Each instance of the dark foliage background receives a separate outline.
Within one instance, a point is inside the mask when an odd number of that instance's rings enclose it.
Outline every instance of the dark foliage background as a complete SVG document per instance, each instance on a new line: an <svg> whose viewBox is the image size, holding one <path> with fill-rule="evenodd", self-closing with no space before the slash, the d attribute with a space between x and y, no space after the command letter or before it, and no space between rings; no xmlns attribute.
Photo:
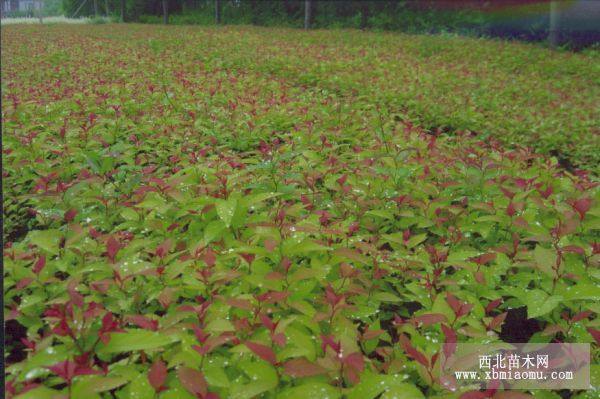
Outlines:
<svg viewBox="0 0 600 399"><path fill-rule="evenodd" d="M600 2L581 0L565 0L552 2L548 0L510 0L493 2L478 0L451 1L407 0L363 1L359 0L333 1L322 1L312 0L311 28L351 28L401 31L411 33L437 33L448 32L471 35L499 37L531 41L545 41L549 34L552 3L559 14L560 22L556 39L559 44L575 49L596 45L600 40L600 33L597 28L600 17ZM168 22L172 24L191 24L210 25L215 24L215 4L220 3L223 24L247 24L267 26L303 27L305 0L286 0L272 1L250 0L165 0L169 14ZM93 16L96 9L100 15L110 14L116 18L121 18L121 7L125 21L148 23L163 23L163 0L62 0L64 15Z"/></svg>

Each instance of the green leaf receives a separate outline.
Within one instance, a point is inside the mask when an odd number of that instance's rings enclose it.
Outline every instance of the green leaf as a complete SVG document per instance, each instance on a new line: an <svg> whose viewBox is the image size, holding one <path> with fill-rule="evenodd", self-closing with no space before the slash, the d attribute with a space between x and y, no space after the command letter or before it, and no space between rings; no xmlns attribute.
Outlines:
<svg viewBox="0 0 600 399"><path fill-rule="evenodd" d="M569 301L574 300L585 300L600 301L600 288L592 284L580 283L573 286L566 286L562 285L557 288L557 293L564 297L564 299Z"/></svg>
<svg viewBox="0 0 600 399"><path fill-rule="evenodd" d="M316 358L316 349L314 341L309 334L303 331L299 328L292 326L288 326L285 331L285 335L287 336L289 342L298 349L295 357L304 356L309 360L314 361Z"/></svg>
<svg viewBox="0 0 600 399"><path fill-rule="evenodd" d="M312 382L307 382L295 387L287 389L277 395L277 399L336 399L341 397L340 390L328 384L322 382L310 381Z"/></svg>
<svg viewBox="0 0 600 399"><path fill-rule="evenodd" d="M87 399L90 394L98 393L114 389L127 383L127 379L119 377L107 377L95 375L86 376L78 377L72 388L72 399Z"/></svg>
<svg viewBox="0 0 600 399"><path fill-rule="evenodd" d="M109 343L100 347L98 352L105 353L115 353L128 352L140 350L147 350L159 348L166 346L178 340L178 338L174 336L146 330L136 330L132 329L127 331L124 333L113 333L111 334Z"/></svg>
<svg viewBox="0 0 600 399"><path fill-rule="evenodd" d="M128 385L127 385L124 391L123 399L154 399L155 395L155 391L150 384L146 373L141 373Z"/></svg>
<svg viewBox="0 0 600 399"><path fill-rule="evenodd" d="M241 201L242 201L244 205L249 207L256 204L266 200L272 198L282 195L282 193L272 192L268 192L266 193L262 193L250 195L242 198Z"/></svg>
<svg viewBox="0 0 600 399"><path fill-rule="evenodd" d="M401 300L397 295L387 292L379 292L373 295L374 300L375 299L384 302L390 302L394 303L396 302L400 302Z"/></svg>
<svg viewBox="0 0 600 399"><path fill-rule="evenodd" d="M203 367L203 371L206 379L209 385L217 387L228 388L230 385L230 383L224 368L222 365L215 364L206 362Z"/></svg>
<svg viewBox="0 0 600 399"><path fill-rule="evenodd" d="M383 394L379 399L417 399L424 398L423 393L415 386L411 384L405 383L400 385L392 387Z"/></svg>
<svg viewBox="0 0 600 399"><path fill-rule="evenodd" d="M65 394L60 391L54 390L44 386L39 386L23 394L15 396L14 399L63 399Z"/></svg>
<svg viewBox="0 0 600 399"><path fill-rule="evenodd" d="M205 244L208 244L219 237L224 230L228 227L224 222L220 220L215 220L210 223L205 227L204 234L204 240Z"/></svg>
<svg viewBox="0 0 600 399"><path fill-rule="evenodd" d="M59 230L54 229L50 230L37 230L31 231L28 235L29 240L34 244L40 248L50 253L50 254L57 255L59 251L58 250L61 234Z"/></svg>
<svg viewBox="0 0 600 399"><path fill-rule="evenodd" d="M412 248L423 242L427 237L427 233L422 233L424 234L419 234L417 235L411 236L406 245L408 248Z"/></svg>
<svg viewBox="0 0 600 399"><path fill-rule="evenodd" d="M216 204L216 210L218 215L224 223L227 228L229 228L237 207L237 198L231 197L226 200L219 200Z"/></svg>
<svg viewBox="0 0 600 399"><path fill-rule="evenodd" d="M285 240L282 246L282 250L285 255L290 256L301 254L305 254L311 252L316 252L327 251L331 249L315 242L310 240L306 240L301 242L297 242L293 240Z"/></svg>
<svg viewBox="0 0 600 399"><path fill-rule="evenodd" d="M159 399L196 399L196 396L193 395L182 386L178 386L176 387L170 387L165 391L160 393Z"/></svg>
<svg viewBox="0 0 600 399"><path fill-rule="evenodd" d="M365 215L373 216L386 219L393 220L394 220L394 215L390 212L386 210L370 210L365 213Z"/></svg>
<svg viewBox="0 0 600 399"><path fill-rule="evenodd" d="M132 221L137 221L139 220L139 216L137 212L136 213L134 209L126 207L128 208L123 208L120 214L125 220Z"/></svg>
<svg viewBox="0 0 600 399"><path fill-rule="evenodd" d="M555 250L545 248L540 245L537 245L534 250L534 257L538 268L550 276L554 276L554 270L552 269L555 265L557 256Z"/></svg>
<svg viewBox="0 0 600 399"><path fill-rule="evenodd" d="M44 367L55 364L67 359L69 355L69 350L63 345L56 345L47 347L37 352L30 358L24 362L24 366L19 376L18 380L21 381L32 379L41 374L48 374L48 370Z"/></svg>
<svg viewBox="0 0 600 399"><path fill-rule="evenodd" d="M376 374L370 372L366 372L360 377L360 382L349 391L347 395L348 399L372 399L384 392L389 393L387 397L390 398L398 397L400 399L419 399L424 397L420 390L413 385L403 382L403 378L399 376ZM394 396L397 395L403 395L405 392L405 396Z"/></svg>
<svg viewBox="0 0 600 399"><path fill-rule="evenodd" d="M229 331L235 331L235 328L232 323L228 320L222 318L218 318L218 319L213 320L207 324L205 328L207 332L212 332L219 333Z"/></svg>
<svg viewBox="0 0 600 399"><path fill-rule="evenodd" d="M157 211L162 212L168 207L166 202L164 198L159 194L155 192L150 192L146 194L144 200L140 203L136 206L147 209L159 210Z"/></svg>
<svg viewBox="0 0 600 399"><path fill-rule="evenodd" d="M544 292L538 289L533 290L527 291L523 300L525 305L527 306L529 318L534 318L545 315L550 312L563 301L563 296L550 296Z"/></svg>
<svg viewBox="0 0 600 399"><path fill-rule="evenodd" d="M252 361L243 361L238 363L238 368L241 370L247 375L251 382L247 384L237 384L232 387L230 397L233 399L251 399L261 394L261 393L273 390L277 386L278 382L277 372L272 365L262 361L250 362Z"/></svg>

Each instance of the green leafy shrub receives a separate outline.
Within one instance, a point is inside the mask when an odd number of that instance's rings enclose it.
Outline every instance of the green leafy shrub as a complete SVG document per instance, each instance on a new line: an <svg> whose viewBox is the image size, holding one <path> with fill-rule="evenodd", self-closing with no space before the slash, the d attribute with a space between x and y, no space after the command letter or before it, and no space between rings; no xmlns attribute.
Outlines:
<svg viewBox="0 0 600 399"><path fill-rule="evenodd" d="M23 398L215 398L423 398L491 397L492 392L445 391L434 371L442 342L592 342L592 377L598 377L600 229L600 206L596 177L587 170L564 170L555 159L509 142L536 143L547 129L575 126L582 147L591 142L587 129L595 116L576 122L591 106L585 57L557 55L552 61L526 47L466 41L453 38L433 38L255 29L91 25L3 28L3 184L5 199L18 216L4 218L11 235L4 248L4 298L8 340L6 344L7 396ZM551 112L538 119L535 111L548 105L539 86L563 90L573 106L561 121ZM489 129L485 136L461 130L475 125ZM474 53L489 65L470 63ZM497 104L510 99L520 110ZM573 75L552 83L564 71Z"/></svg>

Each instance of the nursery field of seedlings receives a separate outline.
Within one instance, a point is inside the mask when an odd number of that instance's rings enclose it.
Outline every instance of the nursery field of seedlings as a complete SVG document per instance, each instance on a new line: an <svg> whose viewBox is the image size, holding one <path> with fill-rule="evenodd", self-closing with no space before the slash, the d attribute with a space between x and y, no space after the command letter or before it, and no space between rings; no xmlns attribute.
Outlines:
<svg viewBox="0 0 600 399"><path fill-rule="evenodd" d="M334 31L305 32L287 29L167 27L122 25L2 26L2 83L4 291L6 334L6 395L13 398L215 399L286 398L414 399L423 398L595 398L599 391L501 393L492 388L446 390L437 373L443 343L552 342L592 343L591 386L600 387L600 249L598 55L555 52L530 45L454 37Z"/></svg>

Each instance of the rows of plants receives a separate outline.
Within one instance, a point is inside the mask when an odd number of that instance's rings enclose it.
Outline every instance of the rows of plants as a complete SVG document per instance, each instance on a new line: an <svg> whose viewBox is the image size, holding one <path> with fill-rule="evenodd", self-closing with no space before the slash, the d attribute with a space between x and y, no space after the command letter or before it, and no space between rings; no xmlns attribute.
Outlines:
<svg viewBox="0 0 600 399"><path fill-rule="evenodd" d="M588 342L592 344L592 386L599 386L600 211L597 181L591 172L564 169L557 161L525 147L504 145L503 129L487 135L454 128L450 135L424 124L434 103L442 116L454 97L466 98L466 82L444 98L427 97L445 87L452 74L449 49L417 57L418 47L402 36L368 35L373 44L353 33L303 33L280 30L171 28L106 26L2 27L2 103L4 219L4 294L6 331L6 395L15 398L328 398L594 398L597 390L561 393L541 390L509 396L492 388L443 388L436 370L444 342ZM573 105L563 126L578 112L587 115L579 129L595 117L587 100L593 88L570 91L586 79L585 65L568 79L552 83L542 72L512 73L516 80L537 75L537 86L562 87ZM392 93L419 88L424 97L402 107ZM385 63L409 65L419 73L419 85L400 70L383 70ZM379 52L392 36L407 57ZM565 65L539 60L558 69L575 68L584 59L572 56ZM507 64L491 67L500 82L509 82ZM486 88L494 79L481 73L470 77ZM579 136L581 147L593 146L592 132ZM533 100L526 113L544 106L543 100ZM413 38L431 46L439 38ZM526 98L515 90L512 97L517 105ZM531 116L525 126L543 123Z"/></svg>
<svg viewBox="0 0 600 399"><path fill-rule="evenodd" d="M392 112L429 130L441 129L445 132L466 130L477 133L483 138L491 136L510 146L515 143L533 147L539 152L557 157L564 166L571 168L583 167L598 174L600 139L600 114L595 103L600 94L598 82L598 51L584 53L558 52L528 44L444 35L409 35L393 33L371 33L347 30L300 32L296 30L226 27L215 31L211 28L179 27L148 40L151 46L160 49L178 49L211 68L225 68L243 71L252 70L283 78L291 83L327 91L351 102L382 103ZM139 26L136 30L145 31L153 28Z"/></svg>
<svg viewBox="0 0 600 399"><path fill-rule="evenodd" d="M300 84L317 87L356 101L383 103L391 110L429 130L440 129L449 132L468 130L485 137L492 136L508 145L516 143L534 147L537 151L557 157L567 166L583 167L598 172L600 140L598 128L600 117L595 101L600 94L598 83L598 52L579 54L552 51L532 45L455 36L383 34L354 31L317 31L306 34L291 30L281 30L276 36L268 29L230 29L236 40L226 35L216 37L218 51L206 61L219 63L229 59L232 67L250 68L277 75ZM193 52L199 51L193 41L182 43Z"/></svg>

